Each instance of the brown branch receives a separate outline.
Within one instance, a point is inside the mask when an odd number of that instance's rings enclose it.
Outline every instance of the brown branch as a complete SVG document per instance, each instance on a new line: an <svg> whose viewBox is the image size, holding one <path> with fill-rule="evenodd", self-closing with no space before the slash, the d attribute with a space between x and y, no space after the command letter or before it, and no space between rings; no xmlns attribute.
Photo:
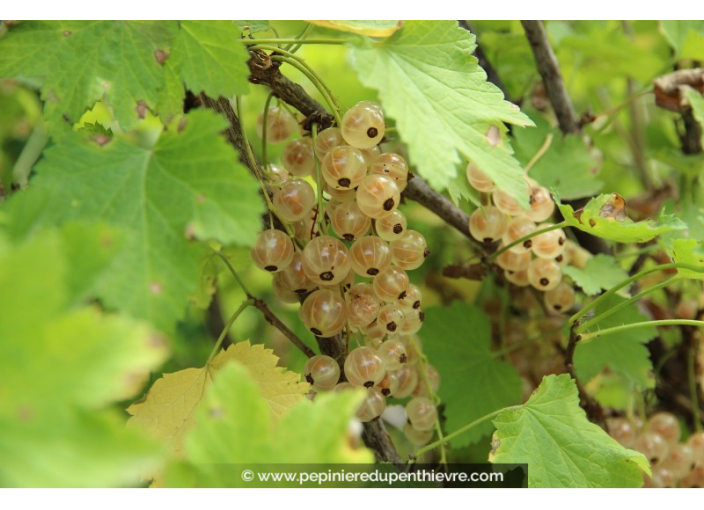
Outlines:
<svg viewBox="0 0 704 510"><path fill-rule="evenodd" d="M474 54L478 61L479 66L486 72L488 81L492 83L504 93L504 97L507 101L514 102L507 91L505 86L502 80L493 66L486 56L485 52L479 42L479 38L476 30L470 21L464 20L458 20L458 25L476 36L476 48Z"/></svg>
<svg viewBox="0 0 704 510"><path fill-rule="evenodd" d="M678 134L682 145L682 152L687 155L692 155L702 153L702 128L698 121L694 117L693 111L690 107L682 113L681 117L683 128L683 130L679 130Z"/></svg>
<svg viewBox="0 0 704 510"><path fill-rule="evenodd" d="M311 349L271 311L266 303L262 300L254 297L248 294L248 298L254 300L254 305L263 315L266 321L277 329L297 347L309 358L315 356L315 352Z"/></svg>
<svg viewBox="0 0 704 510"><path fill-rule="evenodd" d="M574 380L578 390L580 401L580 405L585 411L589 419L593 422L605 427L605 414L603 408L599 405L597 401L588 394L578 378L574 366L574 355L581 336L575 333L575 329L579 322L576 322L571 329L567 347L565 351L565 366L572 379Z"/></svg>
<svg viewBox="0 0 704 510"><path fill-rule="evenodd" d="M521 20L522 24L535 58L537 67L545 85L550 102L557 118L560 129L565 134L578 132L580 129L579 122L563 81L558 62L550 44L542 21L530 20Z"/></svg>

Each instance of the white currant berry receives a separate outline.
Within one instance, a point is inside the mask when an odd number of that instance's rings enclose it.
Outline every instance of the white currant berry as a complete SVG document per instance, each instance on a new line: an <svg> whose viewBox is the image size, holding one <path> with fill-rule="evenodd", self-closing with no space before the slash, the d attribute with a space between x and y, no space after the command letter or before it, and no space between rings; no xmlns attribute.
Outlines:
<svg viewBox="0 0 704 510"><path fill-rule="evenodd" d="M491 243L502 238L506 231L508 223L506 214L495 207L491 206L476 209L470 216L469 225L470 234L477 240L484 243Z"/></svg>
<svg viewBox="0 0 704 510"><path fill-rule="evenodd" d="M529 199L530 208L525 213L526 217L535 222L541 222L550 218L555 210L555 205L547 188L540 186L532 187Z"/></svg>
<svg viewBox="0 0 704 510"><path fill-rule="evenodd" d="M435 406L430 399L423 397L415 397L406 406L406 412L410 423L416 430L425 431L433 430L437 417L437 411Z"/></svg>
<svg viewBox="0 0 704 510"><path fill-rule="evenodd" d="M542 291L548 291L558 286L562 279L562 270L558 264L551 260L538 258L531 261L528 267L527 272L528 279L531 285L535 288Z"/></svg>
<svg viewBox="0 0 704 510"><path fill-rule="evenodd" d="M378 316L381 306L380 302L374 293L372 285L368 283L359 283L352 286L346 296L347 302L347 312L348 322L351 327L355 329L362 329L367 327L373 323Z"/></svg>
<svg viewBox="0 0 704 510"><path fill-rule="evenodd" d="M378 390L383 396L388 397L395 396L397 390L399 386L399 378L396 371L387 371L382 381L376 386Z"/></svg>
<svg viewBox="0 0 704 510"><path fill-rule="evenodd" d="M315 391L329 391L335 388L340 378L340 368L337 362L332 357L325 355L317 355L308 359L303 370L303 374L307 382L312 386Z"/></svg>
<svg viewBox="0 0 704 510"><path fill-rule="evenodd" d="M423 235L414 230L406 230L403 237L390 243L392 262L399 267L406 270L412 270L421 266L425 259L431 253L427 247L427 243Z"/></svg>
<svg viewBox="0 0 704 510"><path fill-rule="evenodd" d="M495 190L495 184L474 162L469 162L466 168L466 173L469 184L475 189L481 192L489 193Z"/></svg>
<svg viewBox="0 0 704 510"><path fill-rule="evenodd" d="M330 188L347 190L356 188L362 181L365 177L367 172L367 165L361 152L353 147L347 146L339 146L328 152L323 161L321 167L322 175L325 181Z"/></svg>
<svg viewBox="0 0 704 510"><path fill-rule="evenodd" d="M434 430L422 431L418 430L413 427L409 422L404 425L403 431L404 435L409 442L416 446L423 446L429 443L432 438L433 438L434 434Z"/></svg>
<svg viewBox="0 0 704 510"><path fill-rule="evenodd" d="M440 374L434 366L430 364L426 364L423 368L423 366L419 367L419 373L424 370L425 376L419 374L419 378L418 383L413 393L414 396L421 397L425 397L429 398L432 394L436 394L440 387Z"/></svg>
<svg viewBox="0 0 704 510"><path fill-rule="evenodd" d="M352 241L365 235L371 226L371 219L360 210L355 201L340 203L329 216L330 218L330 224L335 234L347 241Z"/></svg>
<svg viewBox="0 0 704 510"><path fill-rule="evenodd" d="M361 153L364 155L365 162L369 167L381 154L381 150L379 146L375 146L367 149L361 149Z"/></svg>
<svg viewBox="0 0 704 510"><path fill-rule="evenodd" d="M402 399L411 396L416 387L419 379L418 370L407 362L403 367L396 371L398 377L399 385L394 396L397 398Z"/></svg>
<svg viewBox="0 0 704 510"><path fill-rule="evenodd" d="M405 311L412 309L418 310L420 308L422 300L422 294L420 290L417 286L413 284L409 284L408 289L401 296L398 301L399 306Z"/></svg>
<svg viewBox="0 0 704 510"><path fill-rule="evenodd" d="M275 274L272 282L272 286L274 294L281 302L289 304L295 304L299 303L299 295L292 291L288 289L281 283L281 279L282 273L280 272Z"/></svg>
<svg viewBox="0 0 704 510"><path fill-rule="evenodd" d="M394 266L390 266L380 270L373 280L373 286L375 293L380 300L387 303L392 303L403 297L403 293L408 291L409 284L410 284L408 276L403 269Z"/></svg>
<svg viewBox="0 0 704 510"><path fill-rule="evenodd" d="M328 152L339 146L346 145L346 143L342 137L340 129L335 127L331 127L318 132L314 145L314 150L316 155L320 161L323 161Z"/></svg>
<svg viewBox="0 0 704 510"><path fill-rule="evenodd" d="M279 230L270 229L260 233L254 245L251 249L251 256L255 265L259 268L269 272L278 272L287 268L293 259L294 249L293 243L286 233Z"/></svg>
<svg viewBox="0 0 704 510"><path fill-rule="evenodd" d="M363 346L355 349L350 352L347 357L344 364L344 370L347 380L355 386L370 388L382 381L386 371L383 360L378 356L377 351L369 347Z"/></svg>
<svg viewBox="0 0 704 510"><path fill-rule="evenodd" d="M420 308L416 309L403 309L404 315L404 321L400 331L404 335L411 335L417 333L421 328L425 319L425 313Z"/></svg>
<svg viewBox="0 0 704 510"><path fill-rule="evenodd" d="M380 416L386 408L386 400L382 394L374 388L369 388L367 391L367 396L360 406L356 413L358 419L363 422L368 422Z"/></svg>
<svg viewBox="0 0 704 510"><path fill-rule="evenodd" d="M340 241L330 236L319 236L308 243L305 247L302 254L302 263L305 274L315 283L322 285L334 285L343 281L347 276L351 269L351 265L346 246Z"/></svg>
<svg viewBox="0 0 704 510"><path fill-rule="evenodd" d="M407 357L406 348L403 342L399 339L389 339L381 344L380 348L378 350L378 355L381 357L385 364L386 369L390 371L395 371L401 368L407 361Z"/></svg>
<svg viewBox="0 0 704 510"><path fill-rule="evenodd" d="M316 196L314 191L310 184L306 181L301 179L290 179L281 183L281 188L274 191L273 203L277 214L283 221L292 222L301 220L308 216L316 201Z"/></svg>
<svg viewBox="0 0 704 510"><path fill-rule="evenodd" d="M387 332L387 334L394 334L400 332L405 320L405 314L396 304L388 304L383 306L382 306L377 317L378 322Z"/></svg>
<svg viewBox="0 0 704 510"><path fill-rule="evenodd" d="M276 275L284 289L299 294L304 294L310 292L315 289L316 284L307 277L303 269L302 256L301 252L295 252L292 257L291 263L282 271Z"/></svg>
<svg viewBox="0 0 704 510"><path fill-rule="evenodd" d="M677 444L679 441L681 433L679 422L676 416L668 412L659 412L652 415L648 420L646 424L648 430L658 434L670 444Z"/></svg>
<svg viewBox="0 0 704 510"><path fill-rule="evenodd" d="M384 175L393 179L397 185L400 192L406 188L408 180L408 165L405 159L400 155L393 153L385 153L377 157L370 166L370 174Z"/></svg>
<svg viewBox="0 0 704 510"><path fill-rule="evenodd" d="M636 425L632 421L625 418L618 417L609 419L606 422L608 431L610 436L623 446L627 448L632 448L635 444L637 438L638 432Z"/></svg>
<svg viewBox="0 0 704 510"><path fill-rule="evenodd" d="M273 164L269 164L265 174L267 181L273 183L277 183L282 182L290 178L289 172L282 166L277 165Z"/></svg>
<svg viewBox="0 0 704 510"><path fill-rule="evenodd" d="M394 241L403 237L407 229L407 221L405 216L401 211L397 209L387 216L383 218L377 219L374 222L376 233L382 239L388 242Z"/></svg>
<svg viewBox="0 0 704 510"><path fill-rule="evenodd" d="M562 281L553 289L547 291L544 295L545 304L547 308L556 312L567 312L572 308L575 298L575 293L573 287L565 281Z"/></svg>
<svg viewBox="0 0 704 510"><path fill-rule="evenodd" d="M398 207L400 200L400 191L394 180L386 176L380 175L369 175L363 179L358 188L356 194L357 201L360 208L367 216L376 219L383 218L390 215Z"/></svg>
<svg viewBox="0 0 704 510"><path fill-rule="evenodd" d="M669 452L669 446L666 440L658 434L647 430L638 436L634 445L634 449L640 452L648 458L651 463L655 463L665 459Z"/></svg>
<svg viewBox="0 0 704 510"><path fill-rule="evenodd" d="M692 434L688 440L687 444L692 448L694 455L695 461L704 466L704 432L698 432Z"/></svg>
<svg viewBox="0 0 704 510"><path fill-rule="evenodd" d="M682 479L690 473L695 463L694 451L689 445L676 443L677 444L671 445L670 451L667 457L660 465L665 468L670 470L676 479Z"/></svg>
<svg viewBox="0 0 704 510"><path fill-rule="evenodd" d="M392 259L391 249L386 242L375 236L365 236L358 239L350 248L350 258L353 271L357 274L367 278L372 277L376 277L380 271L390 266Z"/></svg>
<svg viewBox="0 0 704 510"><path fill-rule="evenodd" d="M525 217L518 216L510 220L507 225L506 231L502 238L503 242L507 246L520 239L533 233L536 229L535 223L531 220ZM533 239L531 238L508 249L515 253L519 253L530 252L532 247Z"/></svg>
<svg viewBox="0 0 704 510"><path fill-rule="evenodd" d="M333 201L340 203L352 202L356 200L356 190L352 189L337 189L330 187L327 183L323 183L323 190L330 196Z"/></svg>
<svg viewBox="0 0 704 510"><path fill-rule="evenodd" d="M365 149L370 148L378 144L383 138L385 131L385 124L383 112L380 107L369 102L364 102L356 105L346 112L342 119L341 128L342 135L345 141L352 146L361 149Z"/></svg>
<svg viewBox="0 0 704 510"><path fill-rule="evenodd" d="M266 120L267 125L266 136L267 143L278 144L283 142L290 137L293 132L297 129L297 122L288 111L282 108L273 107L268 109ZM260 139L263 135L264 115L262 112L257 119L256 128L257 133Z"/></svg>
<svg viewBox="0 0 704 510"><path fill-rule="evenodd" d="M674 488L676 481L674 474L667 468L661 465L656 465L651 468L652 476L643 475L644 483L643 487L648 488Z"/></svg>
<svg viewBox="0 0 704 510"><path fill-rule="evenodd" d="M565 253L569 260L569 264L580 269L584 269L589 259L593 257L591 253L574 242L568 239L565 243Z"/></svg>
<svg viewBox="0 0 704 510"><path fill-rule="evenodd" d="M287 169L290 174L299 177L305 177L313 175L315 171L315 157L311 138L298 138L288 143L284 148L282 152L281 158L283 166Z"/></svg>
<svg viewBox="0 0 704 510"><path fill-rule="evenodd" d="M413 334L414 335L404 335L399 338L406 346L408 360L407 361L408 366L414 366L418 364L422 355L422 345L420 339L417 335Z"/></svg>
<svg viewBox="0 0 704 510"><path fill-rule="evenodd" d="M566 236L562 229L556 229L534 236L532 240L532 251L537 257L545 259L554 259L565 251ZM537 227L537 230L541 230L552 226L552 224L542 224Z"/></svg>
<svg viewBox="0 0 704 510"><path fill-rule="evenodd" d="M530 285L530 280L529 282L527 270L522 271L506 271L504 274L505 278L511 283L519 287L526 287Z"/></svg>
<svg viewBox="0 0 704 510"><path fill-rule="evenodd" d="M522 215L525 211L518 201L506 192L497 189L492 194L493 203L496 207L507 215L514 216Z"/></svg>
<svg viewBox="0 0 704 510"><path fill-rule="evenodd" d="M516 253L509 250L505 250L496 259L496 263L503 269L515 272L526 271L531 261L531 256L530 252Z"/></svg>
<svg viewBox="0 0 704 510"><path fill-rule="evenodd" d="M305 300L299 310L299 316L308 330L318 337L329 338L341 332L346 324L346 307L343 299L338 291L326 289L319 289L310 294Z"/></svg>
<svg viewBox="0 0 704 510"><path fill-rule="evenodd" d="M372 323L360 329L364 337L364 344L377 350L386 337L388 332L384 326L375 318Z"/></svg>

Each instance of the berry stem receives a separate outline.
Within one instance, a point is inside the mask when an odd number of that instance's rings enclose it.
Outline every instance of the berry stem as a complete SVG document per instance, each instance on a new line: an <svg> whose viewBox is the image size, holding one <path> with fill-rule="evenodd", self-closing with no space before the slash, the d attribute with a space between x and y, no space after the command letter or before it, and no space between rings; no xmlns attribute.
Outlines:
<svg viewBox="0 0 704 510"><path fill-rule="evenodd" d="M244 310L250 306L254 306L254 299L250 298L241 303L241 304L237 309L232 315L225 325L210 354L206 362L206 366L208 366L219 350L222 343L224 339L227 335L230 329L236 320Z"/></svg>
<svg viewBox="0 0 704 510"><path fill-rule="evenodd" d="M596 338L609 334L636 329L648 327L654 327L674 325L683 325L699 327L704 327L704 321L684 319L669 319L663 320L647 321L623 325L599 330L589 333L580 334L579 343L586 343Z"/></svg>
<svg viewBox="0 0 704 510"><path fill-rule="evenodd" d="M704 267L681 263L670 263L660 265L643 270L624 280L620 283L612 287L583 307L582 309L571 316L567 323L568 325L572 325L583 317L589 312L618 291L643 277L652 273L664 270L682 268L700 273L704 273Z"/></svg>
<svg viewBox="0 0 704 510"><path fill-rule="evenodd" d="M575 328L576 333L581 333L606 318L614 314L651 293L663 288L680 278L676 277L673 277L650 287L644 290L632 297L607 310L600 314L593 317Z"/></svg>
<svg viewBox="0 0 704 510"><path fill-rule="evenodd" d="M552 133L549 133L546 137L543 143L531 159L524 168L524 172L527 174L539 160L547 151L551 145L554 137Z"/></svg>
<svg viewBox="0 0 704 510"><path fill-rule="evenodd" d="M307 39L303 39L305 32L301 36L301 38L283 38L239 39L238 41L243 43L246 45L271 44L288 44L290 48L306 44L321 45L341 45L354 42L354 40L350 39L321 38ZM287 52L293 52L294 50L286 48Z"/></svg>
<svg viewBox="0 0 704 510"><path fill-rule="evenodd" d="M443 438L431 443L416 451L415 455L419 456L437 447L445 444L456 437L484 422L493 418L507 410L514 410L523 407L523 405L518 405L514 406L511 406L500 409L475 420L455 431L447 435Z"/></svg>
<svg viewBox="0 0 704 510"><path fill-rule="evenodd" d="M559 229L570 225L565 220L563 222L558 223L540 230L537 230L527 235L522 237L503 247L487 258L487 263L492 263L503 253L515 246L521 244L530 239L544 233Z"/></svg>

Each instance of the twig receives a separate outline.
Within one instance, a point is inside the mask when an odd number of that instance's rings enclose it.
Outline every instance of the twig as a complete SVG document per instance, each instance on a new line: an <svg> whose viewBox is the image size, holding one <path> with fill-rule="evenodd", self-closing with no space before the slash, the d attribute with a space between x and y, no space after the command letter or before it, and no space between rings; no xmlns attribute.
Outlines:
<svg viewBox="0 0 704 510"><path fill-rule="evenodd" d="M558 62L550 44L542 21L528 20L522 20L521 22L536 60L536 65L546 87L549 99L557 118L560 129L565 134L578 132L580 128L577 116L564 84Z"/></svg>
<svg viewBox="0 0 704 510"><path fill-rule="evenodd" d="M571 328L567 347L565 351L565 366L572 379L574 380L577 387L580 400L580 406L584 409L591 421L604 426L605 413L599 404L588 394L578 378L574 366L574 355L578 344L582 336L576 333L575 328L576 323Z"/></svg>

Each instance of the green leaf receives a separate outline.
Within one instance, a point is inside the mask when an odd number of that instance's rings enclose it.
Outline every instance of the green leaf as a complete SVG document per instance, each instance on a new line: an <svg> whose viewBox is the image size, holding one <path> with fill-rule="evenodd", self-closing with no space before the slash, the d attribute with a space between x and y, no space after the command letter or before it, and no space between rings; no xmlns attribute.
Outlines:
<svg viewBox="0 0 704 510"><path fill-rule="evenodd" d="M675 50L678 59L690 59L699 60L704 59L704 21L700 20L661 20L660 25L663 33L668 42Z"/></svg>
<svg viewBox="0 0 704 510"><path fill-rule="evenodd" d="M546 376L538 389L524 405L501 413L493 422L496 427L495 439L500 443L491 460L496 463L528 463L528 487L639 487L643 484L642 473L649 473L649 464L642 454L624 448L599 427L589 422L579 404L577 388L569 375Z"/></svg>
<svg viewBox="0 0 704 510"><path fill-rule="evenodd" d="M622 243L646 242L661 234L675 230L683 230L688 227L679 219L672 215L662 215L658 222L647 220L636 222L627 217L622 219L613 217L614 205L624 200L615 194L603 194L594 198L582 209L575 212L571 205L558 203L559 208L568 225L598 237Z"/></svg>
<svg viewBox="0 0 704 510"><path fill-rule="evenodd" d="M491 412L519 402L521 398L521 381L514 367L493 357L490 351L491 339L491 327L486 315L480 308L457 301L447 308L431 308L426 311L426 319L423 330L424 351L443 379L438 393L446 407L446 429L450 431L456 430L470 422ZM474 428L452 440L451 444L457 448L477 441L492 431L488 422Z"/></svg>
<svg viewBox="0 0 704 510"><path fill-rule="evenodd" d="M86 287L84 278L73 273L81 268L72 258L79 253L94 278L110 255L106 253L91 254L72 244L105 239L102 227L88 228L82 232L79 226L74 225L59 231L53 230L40 232L17 245L8 244L5 240L0 255L0 287L13 290L0 294L0 402L0 486L99 486L137 483L140 468L158 463L161 449L137 433L124 430L124 421L114 410L104 409L111 402L131 397L140 389L151 371L162 362L166 355L165 343L146 326L127 317L106 315L95 306L76 308L74 297Z"/></svg>
<svg viewBox="0 0 704 510"><path fill-rule="evenodd" d="M195 237L250 247L258 233L263 205L258 195L258 185L245 168L237 162L236 154L220 134L226 123L223 119L208 111L193 111L186 119L185 128L165 130L153 148L138 147L118 138L103 146L77 139L68 140L47 150L44 159L37 165L34 189L44 190L49 197L50 221L61 222L72 219L102 220L122 227L127 235L124 255L100 283L99 294L107 305L127 311L136 317L148 319L161 330L168 332L184 314L190 295L196 292L199 281L199 261L206 247L190 239Z"/></svg>
<svg viewBox="0 0 704 510"><path fill-rule="evenodd" d="M166 51L177 26L173 22L79 21L35 21L19 23L0 40L0 77L42 78L41 94L45 104L45 116L52 125L63 125L65 129L79 120L83 112L99 100L103 100L110 105L117 120L124 129L132 127L138 120L137 106L142 102L152 109L156 107L160 90L164 81L164 70L155 57L157 50Z"/></svg>
<svg viewBox="0 0 704 510"><path fill-rule="evenodd" d="M653 368L649 352L645 344L657 335L657 330L653 327L646 327L604 335L599 337L587 343L578 343L574 356L575 369L579 378L584 381L588 381L607 368L613 371L624 375L639 389L651 388L655 385L652 372ZM587 329L588 332L626 324L648 321L650 319L639 312L637 306L628 306L618 312L601 320L592 327ZM615 296L596 307L595 317L623 302L623 298Z"/></svg>
<svg viewBox="0 0 704 510"><path fill-rule="evenodd" d="M247 62L249 55L243 44L239 42L241 30L232 21L180 21L180 30L174 44L172 57L174 66L179 71L189 89L196 93L204 92L213 97L230 97L247 93L249 89L249 69Z"/></svg>
<svg viewBox="0 0 704 510"><path fill-rule="evenodd" d="M596 295L602 290L608 290L628 278L628 274L618 263L613 257L603 254L598 254L588 260L584 269L573 266L568 266L563 269L563 273L571 278L575 284L579 286L586 295Z"/></svg>
<svg viewBox="0 0 704 510"><path fill-rule="evenodd" d="M704 280L704 249L701 242L693 239L678 239L673 241L672 250L672 256L673 262L691 265L700 268L700 271L683 268L678 268L678 276L683 278Z"/></svg>
<svg viewBox="0 0 704 510"><path fill-rule="evenodd" d="M515 130L513 134L516 157L524 167L532 160L545 143L549 143L547 151L538 159L530 170L529 176L538 181L542 186L555 189L562 198L569 200L585 197L589 197L599 192L604 183L596 178L599 168L599 162L593 157L581 134L563 135L557 128L551 128L548 122L540 115L531 115L535 121L537 129L527 129Z"/></svg>
<svg viewBox="0 0 704 510"><path fill-rule="evenodd" d="M475 48L475 37L452 21L408 21L401 30L388 39L351 49L352 62L363 84L379 91L379 96L388 115L394 118L400 135L408 145L412 162L431 185L439 189L447 187L456 175L456 168L461 160L458 154L474 161L505 191L518 198L526 197L526 187L520 165L512 155L507 142L493 145L487 137L490 127L506 122L522 126L533 124L516 106L505 101L500 90L486 80L486 75L472 55Z"/></svg>
<svg viewBox="0 0 704 510"><path fill-rule="evenodd" d="M191 484L195 486L235 487L256 487L259 483L242 481L242 465L261 464L290 464L370 463L374 460L371 451L364 449L353 450L348 443L348 427L363 396L363 392L349 392L317 395L315 403L304 399L283 416L274 429L268 404L262 398L256 385L244 367L235 362L224 366L218 373L196 412L196 427L187 435L185 458L190 467ZM166 473L166 484L182 486L178 470Z"/></svg>

